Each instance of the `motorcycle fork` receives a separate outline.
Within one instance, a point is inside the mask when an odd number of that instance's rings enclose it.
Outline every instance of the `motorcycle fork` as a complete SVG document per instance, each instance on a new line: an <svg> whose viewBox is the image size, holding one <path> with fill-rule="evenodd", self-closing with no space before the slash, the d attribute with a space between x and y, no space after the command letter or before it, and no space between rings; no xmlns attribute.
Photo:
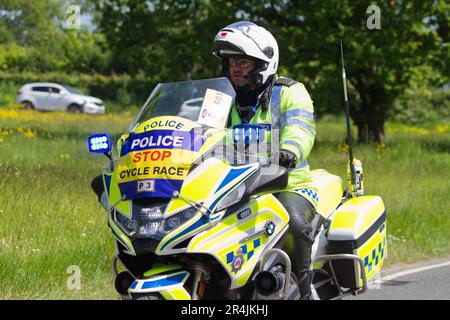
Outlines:
<svg viewBox="0 0 450 320"><path fill-rule="evenodd" d="M208 273L207 272L206 266L200 263L196 263L192 268L194 272L194 278L192 290L192 294L191 296L192 300L198 300L203 298L205 291L205 278Z"/></svg>

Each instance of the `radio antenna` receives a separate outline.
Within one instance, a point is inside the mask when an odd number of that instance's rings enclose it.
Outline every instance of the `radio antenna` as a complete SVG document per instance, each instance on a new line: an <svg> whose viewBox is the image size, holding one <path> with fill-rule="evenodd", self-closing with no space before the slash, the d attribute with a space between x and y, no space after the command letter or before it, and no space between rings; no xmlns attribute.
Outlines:
<svg viewBox="0 0 450 320"><path fill-rule="evenodd" d="M345 68L344 62L343 45L341 39L340 44L341 53L342 69L342 76L344 92L345 110L346 117L347 137L348 151L349 155L349 159L351 178L351 188L353 192L356 186L355 179L356 181L355 171L355 167L353 161L352 141L352 137L350 119L349 104L347 92L347 84Z"/></svg>

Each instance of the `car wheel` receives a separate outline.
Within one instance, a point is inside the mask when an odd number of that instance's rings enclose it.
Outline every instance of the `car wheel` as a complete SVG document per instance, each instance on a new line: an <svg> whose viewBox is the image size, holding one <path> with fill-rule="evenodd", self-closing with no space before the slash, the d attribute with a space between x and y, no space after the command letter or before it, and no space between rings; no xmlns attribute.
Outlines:
<svg viewBox="0 0 450 320"><path fill-rule="evenodd" d="M29 101L26 101L22 103L23 105L24 106L20 109L27 110L34 110L35 108L33 104Z"/></svg>
<svg viewBox="0 0 450 320"><path fill-rule="evenodd" d="M70 106L69 104L68 110L67 108L68 112L73 113L81 113L81 107L79 105L75 104L71 104Z"/></svg>

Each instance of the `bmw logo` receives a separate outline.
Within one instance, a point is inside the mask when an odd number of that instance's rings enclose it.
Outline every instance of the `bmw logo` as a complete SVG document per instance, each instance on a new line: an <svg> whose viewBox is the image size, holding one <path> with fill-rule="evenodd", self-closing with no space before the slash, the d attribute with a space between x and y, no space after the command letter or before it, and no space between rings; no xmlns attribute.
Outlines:
<svg viewBox="0 0 450 320"><path fill-rule="evenodd" d="M265 234L270 237L271 236L274 234L275 230L275 224L271 221L270 221L266 223L265 228Z"/></svg>

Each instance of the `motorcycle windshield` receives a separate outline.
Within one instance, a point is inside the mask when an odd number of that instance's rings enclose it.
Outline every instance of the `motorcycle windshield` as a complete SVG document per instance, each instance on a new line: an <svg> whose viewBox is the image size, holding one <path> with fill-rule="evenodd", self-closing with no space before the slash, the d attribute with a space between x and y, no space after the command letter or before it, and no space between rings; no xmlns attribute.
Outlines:
<svg viewBox="0 0 450 320"><path fill-rule="evenodd" d="M193 163L203 152L203 144L209 144L213 145L220 139L205 138L200 130L192 130L204 126L222 130L227 124L229 113L235 94L230 82L225 78L159 84L152 93L139 114L131 124L128 136L121 146L116 174L117 180L123 199L131 199L148 197L169 198L173 197L175 192L180 192L184 181Z"/></svg>
<svg viewBox="0 0 450 320"><path fill-rule="evenodd" d="M228 118L230 109L235 96L235 92L228 78L220 78L208 79L158 84L150 95L137 117L133 121L130 126L128 131L131 132L142 123L150 119L161 116L176 116L191 120L200 124L220 129L225 128Z"/></svg>

